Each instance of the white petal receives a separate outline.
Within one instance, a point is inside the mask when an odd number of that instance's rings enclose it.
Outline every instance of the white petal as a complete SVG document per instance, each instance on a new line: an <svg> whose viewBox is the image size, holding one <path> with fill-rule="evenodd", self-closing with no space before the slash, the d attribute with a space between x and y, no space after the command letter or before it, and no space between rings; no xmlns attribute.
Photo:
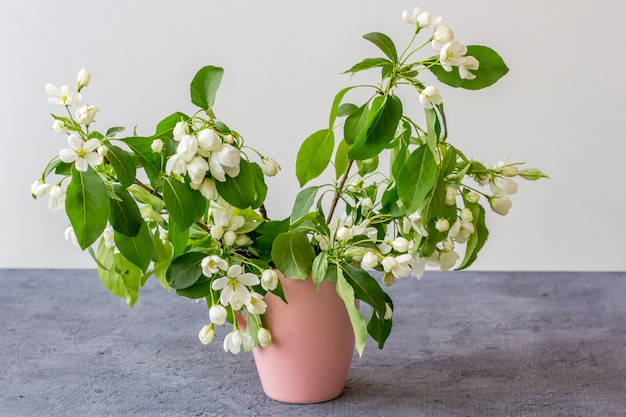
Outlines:
<svg viewBox="0 0 626 417"><path fill-rule="evenodd" d="M242 284L250 286L254 285L258 285L260 282L258 276L252 273L246 273L239 275L240 276L236 279Z"/></svg>
<svg viewBox="0 0 626 417"><path fill-rule="evenodd" d="M70 149L63 149L59 152L59 156L60 160L66 163L70 163L74 162L77 158L76 152L74 150Z"/></svg>
<svg viewBox="0 0 626 417"><path fill-rule="evenodd" d="M83 149L87 151L88 152L90 152L96 149L100 146L100 142L97 138L93 138L91 139L90 139L82 145Z"/></svg>

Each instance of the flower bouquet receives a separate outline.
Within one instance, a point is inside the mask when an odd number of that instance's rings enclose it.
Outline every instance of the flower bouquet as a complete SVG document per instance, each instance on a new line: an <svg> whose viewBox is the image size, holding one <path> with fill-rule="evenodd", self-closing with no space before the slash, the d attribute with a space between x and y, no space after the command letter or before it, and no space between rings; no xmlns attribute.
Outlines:
<svg viewBox="0 0 626 417"><path fill-rule="evenodd" d="M337 93L332 102L328 124L304 140L296 158L296 174L301 187L288 219L271 219L263 206L269 191L264 177L277 175L281 168L277 162L249 144L233 125L218 118L213 108L224 69L211 65L199 70L190 84L190 96L196 110L174 113L162 119L151 134L120 137L124 128L94 129L99 107L83 102L84 89L90 84L91 74L81 70L75 87L46 85L49 101L63 111L54 115L52 128L68 145L52 158L32 187L33 197L49 196L49 209L66 211L70 223L65 236L92 255L104 287L133 306L141 288L151 276L176 295L207 302L208 320L198 335L203 344L213 341L216 326L228 325L232 330L224 337L223 349L235 353L272 344L272 332L263 325L268 292L285 299L278 271L291 280L311 279L318 288L322 282L332 282L345 305L354 332L356 349L361 355L369 334L382 349L393 325L393 302L383 288L410 275L420 278L428 264L444 270L469 268L488 238L484 207L505 216L511 207L510 195L517 191L516 178L535 180L546 176L540 171L509 161L488 165L471 158L451 143L440 90L419 78L428 72L445 85L473 90L489 87L509 71L501 57L489 47L459 43L451 29L440 24L441 18L418 8L402 14L410 29L409 41L400 50L385 33L368 33L363 37L379 49L379 56L364 59L345 71L349 74L373 70L379 74L377 83L348 86ZM407 100L420 101L423 111L409 115L398 92L408 89ZM309 185L331 166L334 180L325 184ZM353 102L349 99L355 90L369 91L366 101ZM355 299L372 307L367 319L358 308ZM385 173L379 166L385 157L389 161ZM237 318L246 316L245 331Z"/></svg>

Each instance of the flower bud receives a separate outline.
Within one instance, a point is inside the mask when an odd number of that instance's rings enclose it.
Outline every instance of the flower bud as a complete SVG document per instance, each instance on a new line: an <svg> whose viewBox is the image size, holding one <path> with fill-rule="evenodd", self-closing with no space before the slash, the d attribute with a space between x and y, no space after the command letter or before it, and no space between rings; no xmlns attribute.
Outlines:
<svg viewBox="0 0 626 417"><path fill-rule="evenodd" d="M213 305L209 310L209 315L211 322L217 325L224 325L227 317L228 312L224 306L217 304L219 305Z"/></svg>
<svg viewBox="0 0 626 417"><path fill-rule="evenodd" d="M438 219L435 224L435 227L438 231L443 233L444 232L448 231L450 227L449 222L447 219L443 218L439 219Z"/></svg>
<svg viewBox="0 0 626 417"><path fill-rule="evenodd" d="M390 286L394 284L395 280L395 279L392 273L388 272L390 273L385 273L383 277L383 284L386 286Z"/></svg>
<svg viewBox="0 0 626 417"><path fill-rule="evenodd" d="M467 222L472 222L473 218L473 214L471 210L467 208L463 208L460 213L460 217L462 221Z"/></svg>
<svg viewBox="0 0 626 417"><path fill-rule="evenodd" d="M219 150L219 149L222 144L222 140L216 132L211 129L203 129L196 133L198 144L201 149L205 151L211 152ZM207 154L203 156L208 156Z"/></svg>
<svg viewBox="0 0 626 417"><path fill-rule="evenodd" d="M264 328L260 328L257 334L259 342L260 345L264 348L265 348L269 347L272 343L272 339L271 334L268 330Z"/></svg>
<svg viewBox="0 0 626 417"><path fill-rule="evenodd" d="M506 166L501 169L500 173L505 176L508 177L513 177L517 176L519 172L517 167L512 165L508 166Z"/></svg>
<svg viewBox="0 0 626 417"><path fill-rule="evenodd" d="M378 257L374 252L369 251L367 252L366 252L362 259L362 265L368 268L373 269L378 266L379 262L379 258Z"/></svg>
<svg viewBox="0 0 626 417"><path fill-rule="evenodd" d="M31 193L37 197L43 197L52 187L52 185L48 184L47 184L41 179L37 179L39 180L34 181L31 186Z"/></svg>
<svg viewBox="0 0 626 417"><path fill-rule="evenodd" d="M391 319L393 315L393 311L391 306L389 303L385 303L385 309L384 320L389 320Z"/></svg>
<svg viewBox="0 0 626 417"><path fill-rule="evenodd" d="M228 246L232 246L235 242L237 238L237 234L233 231L229 230L224 233L223 238L224 243Z"/></svg>
<svg viewBox="0 0 626 417"><path fill-rule="evenodd" d="M336 237L341 241L347 241L353 238L353 233L351 229L344 226L342 226L337 230Z"/></svg>
<svg viewBox="0 0 626 417"><path fill-rule="evenodd" d="M78 122L85 125L90 125L93 121L95 117L99 110L96 106L92 105L86 105L76 109L75 116Z"/></svg>
<svg viewBox="0 0 626 417"><path fill-rule="evenodd" d="M261 167L264 174L269 177L275 176L281 169L281 167L274 159L270 158L263 158Z"/></svg>
<svg viewBox="0 0 626 417"><path fill-rule="evenodd" d="M91 74L84 68L79 71L77 78L78 89L80 92L80 89L89 85L91 78Z"/></svg>
<svg viewBox="0 0 626 417"><path fill-rule="evenodd" d="M513 180L509 178L505 177L495 176L490 183L490 189L494 194L498 194L511 195L516 193L518 189L517 183Z"/></svg>
<svg viewBox="0 0 626 417"><path fill-rule="evenodd" d="M446 186L445 191L446 189L446 194L444 202L444 204L449 205L454 205L456 202L456 198L458 194L458 192L457 188L450 186Z"/></svg>
<svg viewBox="0 0 626 417"><path fill-rule="evenodd" d="M213 325L206 325L200 330L199 335L199 340L205 345L210 343L213 339L215 335L215 331L213 327Z"/></svg>
<svg viewBox="0 0 626 417"><path fill-rule="evenodd" d="M109 148L105 145L101 145L97 148L97 152L100 156L104 157L107 155Z"/></svg>
<svg viewBox="0 0 626 417"><path fill-rule="evenodd" d="M391 245L396 251L401 252L407 252L409 248L409 243L407 239L403 237L396 237L391 243Z"/></svg>
<svg viewBox="0 0 626 417"><path fill-rule="evenodd" d="M440 252L438 259L439 266L442 271L447 271L455 265L456 261L460 258L459 254L455 251L451 250L452 251Z"/></svg>
<svg viewBox="0 0 626 417"><path fill-rule="evenodd" d="M471 203L476 203L478 202L480 198L480 194L477 193L472 191L466 194L465 197L466 200Z"/></svg>
<svg viewBox="0 0 626 417"><path fill-rule="evenodd" d="M185 122L183 121L179 121L175 126L173 130L173 136L174 140L179 141L180 141L181 137L188 134L189 132L189 125Z"/></svg>
<svg viewBox="0 0 626 417"><path fill-rule="evenodd" d="M504 195L497 195L490 198L489 199L490 206L493 211L498 214L503 215L507 215L512 205L512 201L508 197Z"/></svg>
<svg viewBox="0 0 626 417"><path fill-rule="evenodd" d="M454 32L448 27L444 25L436 26L433 36L435 41L436 41L443 45L453 41L454 39Z"/></svg>
<svg viewBox="0 0 626 417"><path fill-rule="evenodd" d="M279 280L276 272L272 269L264 270L261 276L261 287L267 291L273 291L278 285Z"/></svg>
<svg viewBox="0 0 626 417"><path fill-rule="evenodd" d="M363 210L369 210L373 208L373 202L371 198L367 197L361 201L361 206Z"/></svg>
<svg viewBox="0 0 626 417"><path fill-rule="evenodd" d="M214 181L208 178L205 178L199 183L190 182L190 186L192 189L199 190L202 195L208 200L213 200L217 198L217 192L216 187Z"/></svg>
<svg viewBox="0 0 626 417"><path fill-rule="evenodd" d="M228 143L229 144L233 144L234 142L234 137L230 134L226 134L224 138L224 142Z"/></svg>
<svg viewBox="0 0 626 417"><path fill-rule="evenodd" d="M151 150L156 153L158 153L162 151L164 144L164 142L160 139L155 139L151 144Z"/></svg>

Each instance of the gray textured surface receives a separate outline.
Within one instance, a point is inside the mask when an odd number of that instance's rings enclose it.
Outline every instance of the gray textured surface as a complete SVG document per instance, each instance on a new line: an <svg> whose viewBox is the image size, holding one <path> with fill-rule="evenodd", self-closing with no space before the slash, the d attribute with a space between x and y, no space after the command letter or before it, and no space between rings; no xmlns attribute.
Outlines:
<svg viewBox="0 0 626 417"><path fill-rule="evenodd" d="M344 395L328 403L300 406L277 403L263 396L251 354L232 355L222 352L221 339L205 347L197 341L197 332L207 319L205 305L170 295L153 283L147 283L134 310L104 291L94 270L0 270L0 417L9 416L365 416L481 416L626 416L626 273L430 273L420 283L407 278L389 289L396 304L395 328L384 351L378 351L371 342L362 358L354 359Z"/></svg>

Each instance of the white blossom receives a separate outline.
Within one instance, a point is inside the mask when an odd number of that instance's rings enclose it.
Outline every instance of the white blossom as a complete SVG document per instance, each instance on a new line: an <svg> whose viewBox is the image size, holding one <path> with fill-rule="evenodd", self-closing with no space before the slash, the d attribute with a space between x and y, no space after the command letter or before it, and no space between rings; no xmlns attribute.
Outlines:
<svg viewBox="0 0 626 417"><path fill-rule="evenodd" d="M264 348L265 348L269 347L272 343L272 338L271 333L267 329L262 327L258 330L257 337L258 335L259 344Z"/></svg>
<svg viewBox="0 0 626 417"><path fill-rule="evenodd" d="M458 259L460 258L459 254L455 251L451 250L452 251L445 251L439 252L438 260L439 266L442 271L447 271L453 267Z"/></svg>
<svg viewBox="0 0 626 417"><path fill-rule="evenodd" d="M418 280L421 279L424 273L427 259L419 256L419 254L415 254L411 260L409 264L412 270L411 275L417 278Z"/></svg>
<svg viewBox="0 0 626 417"><path fill-rule="evenodd" d="M347 241L353 238L353 234L351 228L348 228L344 226L342 226L337 230L336 235L337 239L341 241Z"/></svg>
<svg viewBox="0 0 626 417"><path fill-rule="evenodd" d="M211 152L219 150L221 145L222 145L222 141L218 134L214 130L206 128L196 132L196 136L198 141L198 147L199 145L198 153L205 157L209 157Z"/></svg>
<svg viewBox="0 0 626 417"><path fill-rule="evenodd" d="M442 103L442 97L437 88L433 86L428 86L419 94L419 99L422 104L425 108L430 109L434 107L434 105L438 105Z"/></svg>
<svg viewBox="0 0 626 417"><path fill-rule="evenodd" d="M207 160L200 156L196 156L187 164L187 172L190 178L192 183L201 184L206 175L209 170L209 166Z"/></svg>
<svg viewBox="0 0 626 417"><path fill-rule="evenodd" d="M443 17L433 15L432 12L426 11L422 11L424 12L419 13L416 18L417 23L420 27L425 28L434 25L436 25L441 22L442 18Z"/></svg>
<svg viewBox="0 0 626 417"><path fill-rule="evenodd" d="M183 135L181 138L177 147L176 153L185 163L189 163L196 155L198 148L198 141L196 137L192 135Z"/></svg>
<svg viewBox="0 0 626 417"><path fill-rule="evenodd" d="M76 109L75 116L78 122L85 125L90 125L94 120L96 113L100 112L96 106L92 105L86 105Z"/></svg>
<svg viewBox="0 0 626 417"><path fill-rule="evenodd" d="M209 310L209 317L212 323L219 325L224 325L227 317L228 312L224 306L217 304L219 305L213 305Z"/></svg>
<svg viewBox="0 0 626 417"><path fill-rule="evenodd" d="M235 329L227 335L224 340L223 345L224 350L233 354L238 354L240 351L242 345L248 348L252 347L254 343L250 335L238 329Z"/></svg>
<svg viewBox="0 0 626 417"><path fill-rule="evenodd" d="M379 264L380 260L377 254L371 251L369 251L364 254L362 259L361 262L364 267L372 269L376 268Z"/></svg>
<svg viewBox="0 0 626 417"><path fill-rule="evenodd" d="M518 184L512 179L508 177L494 176L489 183L490 188L492 193L502 195L511 195L516 193L518 189Z"/></svg>
<svg viewBox="0 0 626 417"><path fill-rule="evenodd" d="M279 165L277 161L271 158L262 158L262 162L261 167L264 174L269 177L273 177L274 176L281 170L281 166Z"/></svg>
<svg viewBox="0 0 626 417"><path fill-rule="evenodd" d="M203 178L202 182L198 183L191 182L190 187L193 189L199 190L202 195L208 200L212 200L216 199L218 195L214 181L208 178Z"/></svg>
<svg viewBox="0 0 626 417"><path fill-rule="evenodd" d="M65 229L64 235L66 240L71 241L74 246L79 247L80 247L76 235L72 226L70 226Z"/></svg>
<svg viewBox="0 0 626 417"><path fill-rule="evenodd" d="M244 305L249 303L251 298L250 291L245 287L260 284L259 278L255 274L249 273L244 273L243 268L239 265L232 265L228 270L226 276L220 277L213 281L212 286L213 290L221 290L220 302L224 305L230 304L236 311L240 310Z"/></svg>
<svg viewBox="0 0 626 417"><path fill-rule="evenodd" d="M211 175L220 182L225 182L226 180L225 174L227 174L231 177L239 176L241 155L239 149L227 143L221 145L220 149L211 153L209 164Z"/></svg>
<svg viewBox="0 0 626 417"><path fill-rule="evenodd" d="M480 199L480 194L477 193L472 191L466 194L465 197L466 200L471 203L475 203L479 201Z"/></svg>
<svg viewBox="0 0 626 417"><path fill-rule="evenodd" d="M262 295L251 290L251 296L250 301L246 304L246 308L249 313L261 315L265 313L267 308L267 304L266 304Z"/></svg>
<svg viewBox="0 0 626 417"><path fill-rule="evenodd" d="M69 106L78 102L81 100L81 94L75 91L70 87L66 85L59 88L52 84L48 83L45 86L47 92L51 97L47 100L51 103L55 105L60 105Z"/></svg>
<svg viewBox="0 0 626 417"><path fill-rule="evenodd" d="M51 211L57 211L65 208L65 202L66 192L58 185L53 185L49 191L50 197L49 201L48 206Z"/></svg>
<svg viewBox="0 0 626 417"><path fill-rule="evenodd" d="M100 141L95 138L90 139L85 142L76 134L72 134L68 136L68 142L70 146L70 149L62 149L59 153L59 157L63 162L70 163L74 163L77 170L82 172L87 171L88 165L96 166L102 163L103 159L101 155L94 151L100 146Z"/></svg>
<svg viewBox="0 0 626 417"><path fill-rule="evenodd" d="M173 130L173 136L174 140L179 141L184 136L182 135L187 135L189 132L189 126L187 122L181 121L175 125L175 126Z"/></svg>
<svg viewBox="0 0 626 417"><path fill-rule="evenodd" d="M56 119L53 122L52 129L55 133L64 134L68 133L68 129L64 121Z"/></svg>
<svg viewBox="0 0 626 417"><path fill-rule="evenodd" d="M458 195L458 189L454 187L450 186L446 186L445 190L446 192L445 198L444 200L444 204L449 205L453 205L456 203L456 199Z"/></svg>
<svg viewBox="0 0 626 417"><path fill-rule="evenodd" d="M473 70L477 70L479 67L479 62L474 56L468 56L464 59L463 63L459 65L459 72L460 78L465 79L471 80L476 78L476 75L468 71Z"/></svg>
<svg viewBox="0 0 626 417"><path fill-rule="evenodd" d="M445 71L450 72L453 66L458 66L462 65L465 61L465 55L467 52L467 47L463 45L456 41L452 41L444 45L443 46L440 51L440 60L441 64Z"/></svg>
<svg viewBox="0 0 626 417"><path fill-rule="evenodd" d="M448 231L450 227L449 222L448 220L444 218L441 218L437 220L435 224L435 227L438 231L443 233L444 232Z"/></svg>
<svg viewBox="0 0 626 417"><path fill-rule="evenodd" d="M411 268L408 266L412 259L412 256L408 254L404 254L396 257L389 256L383 259L382 264L383 268L385 272L390 273L396 278L403 278L407 276L411 273Z"/></svg>
<svg viewBox="0 0 626 417"><path fill-rule="evenodd" d="M215 331L212 325L206 325L200 330L199 335L199 340L200 340L202 344L209 344L213 339L215 335Z"/></svg>
<svg viewBox="0 0 626 417"><path fill-rule="evenodd" d="M202 271L205 276L210 277L215 274L221 270L224 271L228 270L228 265L227 261L216 255L211 255L206 257L201 261L201 265Z"/></svg>
<svg viewBox="0 0 626 417"><path fill-rule="evenodd" d="M235 242L237 238L237 234L233 231L232 230L228 230L226 231L225 231L223 236L222 238L226 246L232 246Z"/></svg>
<svg viewBox="0 0 626 417"><path fill-rule="evenodd" d="M101 145L97 148L97 152L99 156L105 157L107 154L109 150L109 148L105 145Z"/></svg>
<svg viewBox="0 0 626 417"><path fill-rule="evenodd" d="M441 26L437 26L433 34L433 38L432 45L433 49L439 52L444 45L454 40L454 32L448 27L444 25L439 25Z"/></svg>
<svg viewBox="0 0 626 417"><path fill-rule="evenodd" d="M177 154L173 154L167 159L165 170L167 175L185 175L187 171L187 165L183 159Z"/></svg>
<svg viewBox="0 0 626 417"><path fill-rule="evenodd" d="M279 280L277 273L272 269L264 270L261 276L261 285L264 290L268 291L272 291L277 288Z"/></svg>
<svg viewBox="0 0 626 417"><path fill-rule="evenodd" d="M405 238L400 236L396 238L390 243L393 248L398 252L404 252L408 251L409 247L409 241Z"/></svg>
<svg viewBox="0 0 626 417"><path fill-rule="evenodd" d="M105 247L110 248L115 247L114 233L114 229L111 225L107 225L103 232L102 236L104 239L104 243Z"/></svg>

